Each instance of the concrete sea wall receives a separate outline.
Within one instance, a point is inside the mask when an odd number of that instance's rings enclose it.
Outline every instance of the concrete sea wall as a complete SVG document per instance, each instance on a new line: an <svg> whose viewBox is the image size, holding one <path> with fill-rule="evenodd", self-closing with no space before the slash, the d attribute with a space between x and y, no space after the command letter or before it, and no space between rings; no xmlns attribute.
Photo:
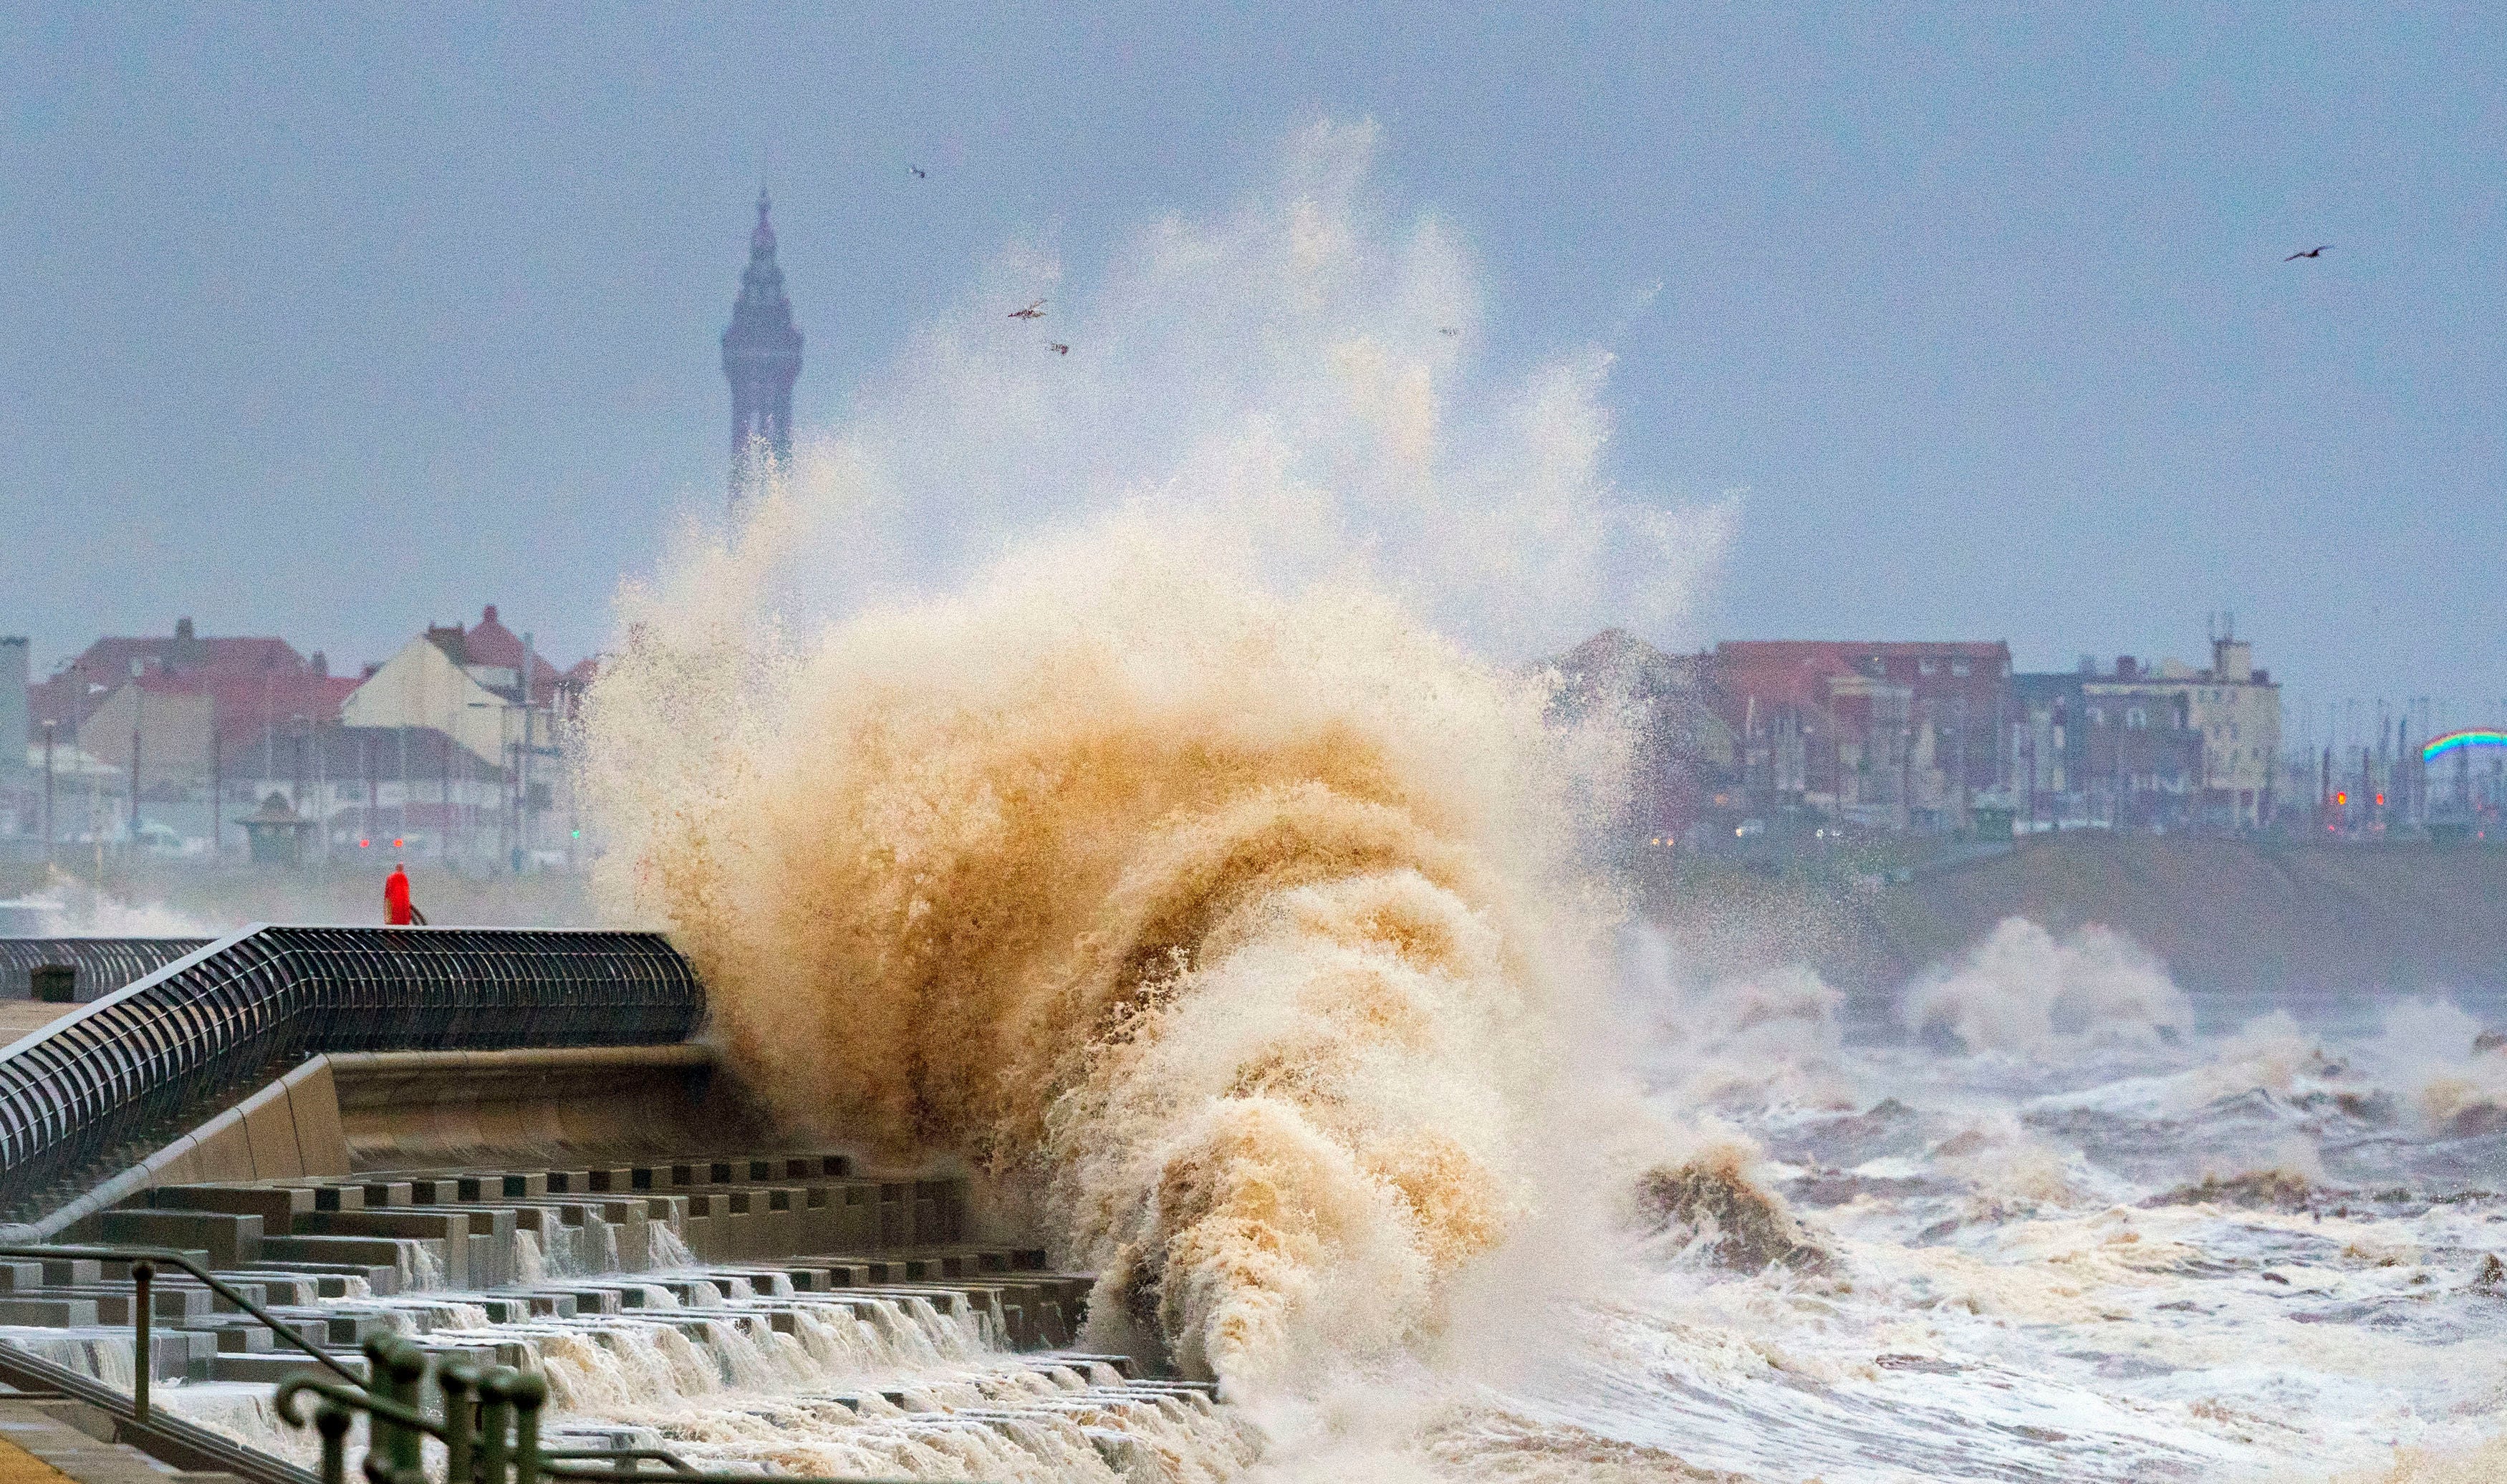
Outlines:
<svg viewBox="0 0 2507 1484"><path fill-rule="evenodd" d="M2507 995L2507 849L2479 845L2345 846L2233 839L2080 834L2040 840L2014 851L1871 887L1841 871L1691 870L1647 883L1645 909L1706 973L1743 973L1801 961L1864 1002L1887 997L1930 965L1955 959L2007 917L2022 916L2059 934L2095 922L2123 932L2164 960L2177 984L2191 994L2331 995L2360 993L2453 993L2479 998Z"/></svg>

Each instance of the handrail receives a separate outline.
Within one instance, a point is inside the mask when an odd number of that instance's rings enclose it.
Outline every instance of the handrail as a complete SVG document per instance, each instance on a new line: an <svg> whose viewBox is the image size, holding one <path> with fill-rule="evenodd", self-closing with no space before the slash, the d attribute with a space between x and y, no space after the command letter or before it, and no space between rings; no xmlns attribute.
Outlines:
<svg viewBox="0 0 2507 1484"><path fill-rule="evenodd" d="M368 1477L372 1484L426 1484L418 1443L421 1433L445 1441L449 1453L445 1484L534 1484L541 1479L608 1480L638 1475L640 1461L661 1462L674 1484L754 1484L757 1475L707 1473L668 1450L653 1448L547 1450L538 1445L538 1417L548 1395L544 1378L502 1365L481 1369L458 1359L441 1362L399 1335L371 1337L363 1347L370 1374L364 1379L259 1303L179 1249L107 1245L0 1245L0 1259L91 1260L128 1263L133 1281L133 1388L128 1400L128 1421L153 1434L174 1430L177 1444L197 1451L199 1442L179 1434L201 1430L152 1409L153 1282L156 1263L184 1270L334 1374L327 1377L308 1369L283 1376L272 1400L280 1418L294 1428L308 1425L295 1404L306 1394L321 1398L310 1421L322 1438L322 1484L345 1484L345 1440L357 1411L370 1416ZM6 1363L60 1373L57 1384L122 1400L116 1392L22 1353ZM447 1406L441 1418L425 1412L420 1402L430 1369ZM788 1484L898 1484L903 1481L788 1477ZM272 1459L284 1477L299 1477L295 1469ZM468 1397L479 1396L475 1427Z"/></svg>
<svg viewBox="0 0 2507 1484"><path fill-rule="evenodd" d="M200 1473L226 1473L260 1484L318 1484L309 1471L160 1408L147 1418L123 1415L130 1399L110 1385L11 1344L0 1344L0 1381L30 1394L53 1394L87 1404L115 1417L118 1438L175 1469Z"/></svg>
<svg viewBox="0 0 2507 1484"><path fill-rule="evenodd" d="M655 1448L625 1448L602 1450L542 1450L540 1456L543 1461L657 1461L666 1465L674 1475L683 1478L699 1477L699 1471L676 1455L667 1450ZM633 1473L634 1469L620 1470L613 1468L613 1472Z"/></svg>
<svg viewBox="0 0 2507 1484"><path fill-rule="evenodd" d="M659 933L458 928L373 928L255 925L217 941L0 1049L0 1212L19 1221L40 1215L117 1157L171 1136L215 1100L314 1053L657 1044L687 1039L702 1019L705 997L692 969Z"/></svg>
<svg viewBox="0 0 2507 1484"><path fill-rule="evenodd" d="M205 946L209 939L194 937L120 937L65 935L46 937L0 937L0 998L26 998L32 996L31 974L34 967L64 962L76 967L79 997L91 1000L119 990Z"/></svg>
<svg viewBox="0 0 2507 1484"><path fill-rule="evenodd" d="M356 1374L263 1307L183 1252L172 1249L108 1246L43 1245L0 1247L0 1257L129 1262L134 1279L134 1415L144 1421L149 1412L149 1384L152 1378L150 1292L154 1275L151 1263L178 1267L269 1327L277 1337L303 1351L351 1384L361 1384Z"/></svg>
<svg viewBox="0 0 2507 1484"><path fill-rule="evenodd" d="M422 1438L431 1436L446 1444L445 1484L539 1484L540 1479L605 1480L638 1476L637 1462L657 1459L671 1467L672 1484L756 1484L756 1474L708 1473L662 1449L547 1450L539 1446L539 1418L550 1394L543 1377L501 1365L481 1369L459 1360L440 1362L401 1336L376 1336L364 1344L372 1379L366 1386L346 1385L302 1370L281 1379L273 1398L274 1411L290 1427L312 1426L321 1437L321 1484L345 1484L345 1438L359 1411L369 1419L369 1447L363 1470L371 1484L430 1484L423 1469ZM777 1475L783 1484L907 1484L898 1480ZM439 1416L423 1409L424 1382L431 1368L445 1408ZM309 1394L318 1398L309 1420L299 1403ZM600 1469L580 1466L598 1462L610 1466Z"/></svg>

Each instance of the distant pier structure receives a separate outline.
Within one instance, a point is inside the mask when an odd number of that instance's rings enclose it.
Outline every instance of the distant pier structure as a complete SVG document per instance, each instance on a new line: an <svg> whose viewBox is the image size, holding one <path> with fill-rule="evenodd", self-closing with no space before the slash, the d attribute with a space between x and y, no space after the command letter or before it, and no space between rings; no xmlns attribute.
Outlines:
<svg viewBox="0 0 2507 1484"><path fill-rule="evenodd" d="M748 492L765 476L767 460L789 460L792 391L801 368L803 335L795 324L777 257L777 238L770 220L771 198L762 185L756 202L757 218L731 323L722 336L722 366L732 391L732 463L729 486L732 514L739 516Z"/></svg>

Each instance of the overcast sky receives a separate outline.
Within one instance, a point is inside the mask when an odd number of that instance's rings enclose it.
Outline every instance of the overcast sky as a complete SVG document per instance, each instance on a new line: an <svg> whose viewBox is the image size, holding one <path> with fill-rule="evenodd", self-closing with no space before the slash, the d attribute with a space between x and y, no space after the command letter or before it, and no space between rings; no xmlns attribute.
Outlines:
<svg viewBox="0 0 2507 1484"><path fill-rule="evenodd" d="M1074 281L1157 217L1213 213L1270 176L1284 137L1319 116L1380 124L1379 182L1397 211L1442 216L1480 263L1490 367L1609 347L1614 473L1682 504L1746 490L1731 554L1692 631L1659 637L2009 637L2024 666L2068 668L2079 652L2199 655L2206 612L2234 608L2264 663L2310 696L2507 698L2507 24L2496 8L2288 8L2271 24L2191 19L2170 4L2016 19L1743 18L1735 8L1588 8L1579 19L1339 4L1198 13L1158 5L1068 24L933 8L13 8L0 48L0 631L32 633L39 670L108 632L277 633L346 667L490 600L563 663L603 642L618 576L650 567L675 511L719 500L729 410L718 355L760 171L772 176L789 288L809 344L795 412L803 430L841 420L853 392L1013 239L1049 239Z"/></svg>

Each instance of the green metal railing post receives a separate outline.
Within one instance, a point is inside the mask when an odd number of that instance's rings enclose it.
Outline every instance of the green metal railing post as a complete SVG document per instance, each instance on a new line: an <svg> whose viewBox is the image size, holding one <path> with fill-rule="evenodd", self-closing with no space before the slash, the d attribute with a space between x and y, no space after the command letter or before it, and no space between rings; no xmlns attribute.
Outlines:
<svg viewBox="0 0 2507 1484"><path fill-rule="evenodd" d="M421 1467L424 1437L442 1437L448 1449L444 1484L604 1484L639 1474L638 1460L654 1459L670 1469L670 1484L755 1484L756 1474L705 1472L663 1449L543 1450L539 1430L551 1392L545 1377L499 1364L483 1370L455 1358L433 1366L445 1406L441 1418L419 1407L430 1359L420 1348L400 1337L375 1337L365 1347L374 1379L371 1385L343 1384L304 1369L281 1379L273 1397L274 1410L289 1427L307 1425L299 1406L309 1392L318 1398L311 1422L322 1434L322 1484L345 1484L345 1437L357 1411L368 1417L369 1443L363 1467L369 1484L431 1484ZM898 1484L893 1481L778 1476L781 1484Z"/></svg>
<svg viewBox="0 0 2507 1484"><path fill-rule="evenodd" d="M396 1337L387 1345L384 1364L389 1379L383 1394L415 1413L422 1411L422 1385L427 1369L426 1354L405 1340ZM423 1433L415 1427L395 1427L387 1454L395 1484L425 1484L423 1469Z"/></svg>
<svg viewBox="0 0 2507 1484"><path fill-rule="evenodd" d="M437 1368L437 1382L444 1407L444 1434L447 1450L447 1484L470 1484L475 1439L475 1409L473 1398L482 1378L478 1366L458 1359L442 1362Z"/></svg>
<svg viewBox="0 0 2507 1484"><path fill-rule="evenodd" d="M130 1271L134 1288L133 1311L134 1347L133 1404L134 1419L144 1426L150 1419L154 1360L152 1337L154 1265L145 1259L131 1263Z"/></svg>
<svg viewBox="0 0 2507 1484"><path fill-rule="evenodd" d="M345 1437L353 1423L353 1414L336 1401L325 1398L315 1410L313 1422L321 1439L321 1484L345 1484Z"/></svg>
<svg viewBox="0 0 2507 1484"><path fill-rule="evenodd" d="M363 1471L370 1484L393 1484L387 1474L390 1440L398 1430L398 1423L379 1410L368 1414L368 1442ZM366 1389L379 1397L392 1400L385 1359L390 1347L390 1338L381 1335L368 1337L361 1348L367 1361Z"/></svg>
<svg viewBox="0 0 2507 1484"><path fill-rule="evenodd" d="M538 1436L541 1411L548 1397L547 1382L538 1374L525 1373L518 1376L514 1384L516 1484L538 1484L542 1466Z"/></svg>
<svg viewBox="0 0 2507 1484"><path fill-rule="evenodd" d="M514 1413L514 1385L520 1374L511 1367L499 1365L487 1370L480 1381L480 1447L477 1460L477 1484L508 1484L511 1459L510 1441Z"/></svg>

